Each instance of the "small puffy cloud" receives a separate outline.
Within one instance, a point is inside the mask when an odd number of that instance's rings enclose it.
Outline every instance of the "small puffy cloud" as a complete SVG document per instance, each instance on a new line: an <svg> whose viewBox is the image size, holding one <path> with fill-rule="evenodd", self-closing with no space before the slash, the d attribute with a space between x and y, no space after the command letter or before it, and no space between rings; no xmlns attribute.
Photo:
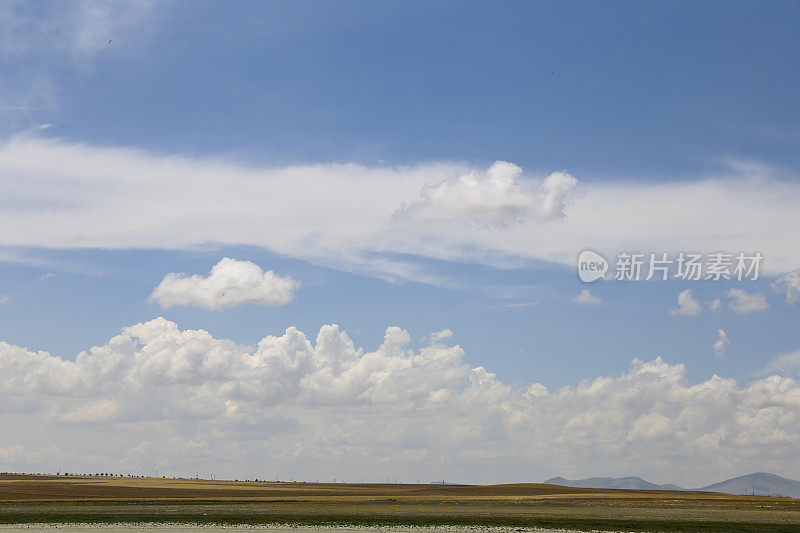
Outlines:
<svg viewBox="0 0 800 533"><path fill-rule="evenodd" d="M395 216L401 219L431 222L452 221L465 222L487 227L506 227L532 218L550 220L563 217L578 180L565 172L553 173L544 180L538 190L529 190L518 181L523 169L512 163L497 160L483 176L474 170L453 180L443 181L435 185L427 185L422 189L420 199L404 204Z"/></svg>
<svg viewBox="0 0 800 533"><path fill-rule="evenodd" d="M587 289L583 289L578 296L572 298L572 301L581 304L597 304L601 303L602 299L601 298L591 294L591 292Z"/></svg>
<svg viewBox="0 0 800 533"><path fill-rule="evenodd" d="M687 289L680 292L678 296L677 307L671 310L670 313L674 315L696 316L701 310L701 305L693 296L691 289Z"/></svg>
<svg viewBox="0 0 800 533"><path fill-rule="evenodd" d="M729 308L736 313L743 314L766 310L769 306L765 296L757 293L749 293L745 290L733 288L729 290L727 294L730 297Z"/></svg>
<svg viewBox="0 0 800 533"><path fill-rule="evenodd" d="M716 298L710 302L709 303L709 307L713 312L717 312L720 309L721 305L721 300L720 298Z"/></svg>
<svg viewBox="0 0 800 533"><path fill-rule="evenodd" d="M10 299L10 295L0 295L0 305L6 304L9 299Z"/></svg>
<svg viewBox="0 0 800 533"><path fill-rule="evenodd" d="M719 328L718 333L718 340L714 343L713 348L715 353L717 357L724 358L726 353L727 348L730 343L729 339L725 331Z"/></svg>
<svg viewBox="0 0 800 533"><path fill-rule="evenodd" d="M276 274L272 270L264 271L257 265L251 262L232 259L227 257L220 260L212 269L208 276L195 275L189 276L182 273L168 273L151 294L151 299L166 308L177 306L192 306L216 310L244 304L253 304L279 306L284 305L292 300L299 283L290 277L282 277Z"/></svg>
<svg viewBox="0 0 800 533"><path fill-rule="evenodd" d="M49 272L44 274L38 279L42 280L46 280L53 279L59 276L58 275L58 274L51 272Z"/></svg>
<svg viewBox="0 0 800 533"><path fill-rule="evenodd" d="M442 342L453 337L453 332L449 329L443 329L445 330L438 331L431 334L428 339L431 344L443 343Z"/></svg>
<svg viewBox="0 0 800 533"><path fill-rule="evenodd" d="M785 294L786 298L786 304L793 305L800 301L800 268L781 275L776 281L772 283L772 288L781 293Z"/></svg>

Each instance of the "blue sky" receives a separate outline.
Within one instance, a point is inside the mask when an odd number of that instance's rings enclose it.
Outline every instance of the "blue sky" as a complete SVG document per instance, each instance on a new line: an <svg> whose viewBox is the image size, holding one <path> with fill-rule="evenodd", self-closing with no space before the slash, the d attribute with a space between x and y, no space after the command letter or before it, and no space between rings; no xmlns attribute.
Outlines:
<svg viewBox="0 0 800 533"><path fill-rule="evenodd" d="M186 328L203 328L220 337L254 345L264 334L279 334L290 325L311 333L324 324L337 323L348 331L358 344L370 349L380 345L386 325L401 325L417 340L434 331L450 328L472 364L484 364L508 382L541 382L552 388L573 384L582 379L623 371L634 357L648 360L660 355L669 361L686 363L692 380L706 379L715 373L748 380L776 356L797 350L797 338L792 332L797 319L797 309L785 306L780 295L771 290L768 282L606 282L589 288L604 301L597 305L576 305L572 300L584 287L567 267L543 267L500 270L468 264L436 266L459 271L453 273L467 288L440 287L408 281L395 284L369 276L338 271L254 249L236 247L202 252L130 251L71 251L34 253L37 259L46 259L47 266L13 263L3 263L3 293L11 296L3 307L2 338L7 342L72 358L80 351L104 343L122 327L162 315ZM207 273L222 254L250 261L302 280L295 300L283 307L248 305L217 311L187 307L164 309L147 298L167 272ZM767 295L773 307L767 311L741 315L726 309L692 316L671 315L679 290L691 287L698 301L711 301L735 285ZM715 357L712 347L722 327L732 340L726 359ZM507 286L522 297L496 297ZM49 273L57 273L57 277L41 279Z"/></svg>
<svg viewBox="0 0 800 533"><path fill-rule="evenodd" d="M223 154L255 162L348 162L417 164L421 161L453 160L490 163L498 159L513 161L527 169L567 169L580 175L668 179L697 172L723 157L766 160L773 164L796 166L798 108L791 90L797 81L795 3L687 2L614 3L508 2L501 11L487 3L419 2L396 3L284 2L222 6L213 2L177 3L145 9L143 28L96 28L107 39L90 47L91 59L63 60L69 51L54 54L45 34L31 51L4 60L5 67L24 75L34 65L50 74L54 103L46 109L10 117L5 126L7 134L43 121L57 125L52 134L91 143L142 147L162 153ZM48 11L46 7L31 6L18 11Z"/></svg>
<svg viewBox="0 0 800 533"><path fill-rule="evenodd" d="M366 352L378 350L390 325L408 330L416 351L433 332L450 329L468 367L484 367L511 388L540 383L552 391L587 379L624 374L634 358L685 366L688 384L704 383L716 374L742 385L761 379L769 362L798 350L798 307L780 281L800 266L796 245L800 121L797 2L308 2L9 3L0 9L0 136L0 214L0 340L72 362L81 350L105 344L125 327L162 316L185 330L201 329L253 349L262 338L296 327L312 340L324 324L337 324ZM762 279L739 282L579 282L573 259L582 248L596 248L610 258L623 249L648 252L764 252ZM286 305L241 304L219 309L161 303L150 295L169 273L204 276L225 256L300 282ZM675 313L679 293L688 289L700 307L693 313ZM736 308L730 289L743 289L756 307ZM779 372L792 381L800 362L790 357ZM585 288L602 301L582 305L572 300ZM497 188L491 171L498 160L520 167L503 167ZM713 350L721 329L730 341L722 355ZM622 462L611 472L622 475L639 466ZM556 208L547 208L551 179ZM458 180L472 171L477 186Z"/></svg>

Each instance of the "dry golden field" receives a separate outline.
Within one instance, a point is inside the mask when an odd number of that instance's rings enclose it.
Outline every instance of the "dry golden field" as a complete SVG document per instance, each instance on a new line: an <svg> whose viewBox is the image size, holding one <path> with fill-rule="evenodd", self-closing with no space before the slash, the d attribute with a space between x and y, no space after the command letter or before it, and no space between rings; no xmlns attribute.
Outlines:
<svg viewBox="0 0 800 533"><path fill-rule="evenodd" d="M38 476L3 474L0 478L0 523L55 523L76 522L99 523L148 522L240 524L293 523L318 524L490 525L524 527L560 527L583 530L634 531L800 531L800 500L753 496L736 496L718 493L620 490L572 488L545 484L513 484L486 486L391 484L352 484L249 482L146 478L71 476Z"/></svg>

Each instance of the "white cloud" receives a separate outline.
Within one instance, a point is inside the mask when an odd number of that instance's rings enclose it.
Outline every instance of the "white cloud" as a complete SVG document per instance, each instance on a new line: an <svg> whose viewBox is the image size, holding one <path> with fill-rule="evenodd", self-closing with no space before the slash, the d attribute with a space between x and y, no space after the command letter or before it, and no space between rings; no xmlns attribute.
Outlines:
<svg viewBox="0 0 800 533"><path fill-rule="evenodd" d="M701 310L701 305L693 296L691 288L679 292L677 303L677 307L672 309L670 313L674 315L696 316Z"/></svg>
<svg viewBox="0 0 800 533"><path fill-rule="evenodd" d="M0 305L4 305L10 299L10 295L0 295Z"/></svg>
<svg viewBox="0 0 800 533"><path fill-rule="evenodd" d="M766 310L769 306L765 296L757 293L749 293L745 290L733 288L728 291L728 296L732 299L729 303L729 308L737 313L742 314Z"/></svg>
<svg viewBox="0 0 800 533"><path fill-rule="evenodd" d="M184 249L214 245L249 245L269 248L279 253L335 267L397 279L435 280L414 259L421 257L504 266L523 265L535 260L552 261L574 268L576 253L590 245L610 257L622 250L762 250L766 275L785 272L800 263L800 249L784 245L795 237L791 229L800 226L800 183L765 177L758 179L736 175L682 182L648 182L589 180L581 184L581 194L574 197L569 176L556 174L540 182L534 177L520 177L512 164L502 163L489 173L453 164L379 168L350 164L259 168L217 159L163 156L121 148L102 148L26 136L13 138L0 147L0 198L16 200L0 213L0 245L63 248L87 247ZM711 207L722 204L730 207L721 213Z"/></svg>
<svg viewBox="0 0 800 533"><path fill-rule="evenodd" d="M578 182L576 178L565 172L561 171L550 174L544 181L542 186L543 192L540 214L544 218L558 218L566 216L566 209L571 203L575 195L574 191Z"/></svg>
<svg viewBox="0 0 800 533"><path fill-rule="evenodd" d="M578 296L575 297L571 300L580 304L598 304L602 301L599 297L592 295L588 289L583 289Z"/></svg>
<svg viewBox="0 0 800 533"><path fill-rule="evenodd" d="M285 305L294 298L294 292L299 285L293 278L277 276L272 270L264 271L257 265L251 262L226 258L220 260L212 269L209 275L204 277L199 275L188 276L182 273L168 273L151 294L151 300L157 302L163 307L167 308L175 306L193 306L217 310L244 304Z"/></svg>
<svg viewBox="0 0 800 533"><path fill-rule="evenodd" d="M424 185L419 199L407 203L394 215L398 218L429 222L453 221L483 226L500 228L523 222L533 217L546 220L563 217L578 181L564 172L553 173L544 180L538 189L522 185L519 180L523 170L518 166L504 161L496 161L482 177L475 171L471 171L453 180L442 181L435 185Z"/></svg>
<svg viewBox="0 0 800 533"><path fill-rule="evenodd" d="M453 337L453 332L449 329L445 329L440 331L432 333L428 339L431 344L441 343Z"/></svg>
<svg viewBox="0 0 800 533"><path fill-rule="evenodd" d="M773 289L786 295L786 304L793 305L800 301L800 268L786 273L781 276L774 282L771 284Z"/></svg>
<svg viewBox="0 0 800 533"><path fill-rule="evenodd" d="M717 312L721 307L721 303L722 303L720 298L716 298L710 302L709 303L709 307L713 312Z"/></svg>
<svg viewBox="0 0 800 533"><path fill-rule="evenodd" d="M727 348L730 343L729 339L725 331L719 328L718 333L718 340L714 343L713 347L715 354L719 357L724 358L726 353Z"/></svg>
<svg viewBox="0 0 800 533"><path fill-rule="evenodd" d="M774 374L776 373L794 375L800 378L800 351L796 351L779 356L773 359L759 374L763 376Z"/></svg>
<svg viewBox="0 0 800 533"><path fill-rule="evenodd" d="M468 366L462 348L444 343L449 334L438 335L438 342L411 351L409 333L395 326L387 329L382 346L371 352L356 347L348 335L335 325L323 326L314 340L292 327L279 336L266 336L252 349L198 330L184 330L161 318L123 329L121 335L70 360L0 342L0 426L0 461L10 470L49 470L151 472L156 466L164 474L194 472L227 476L291 474L297 479L382 479L389 469L397 477L480 482L535 480L556 473L592 472L598 463L619 474L631 472L693 486L732 475L731 467L741 471L776 470L790 477L800 477L794 448L800 436L800 382L775 375L743 384L717 376L690 385L684 366L657 359L647 362L634 360L629 370L617 376L603 376L551 391L540 383L507 385L481 366Z"/></svg>

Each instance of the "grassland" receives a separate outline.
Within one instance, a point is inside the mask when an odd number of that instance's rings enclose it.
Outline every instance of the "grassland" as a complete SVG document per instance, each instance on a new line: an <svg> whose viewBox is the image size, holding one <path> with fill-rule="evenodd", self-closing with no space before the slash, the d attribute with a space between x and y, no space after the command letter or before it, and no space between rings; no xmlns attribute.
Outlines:
<svg viewBox="0 0 800 533"><path fill-rule="evenodd" d="M35 476L4 474L0 476L0 524L63 523L131 523L146 522L214 524L264 524L273 523L323 525L465 525L562 528L577 530L638 531L715 531L769 532L800 531L800 500L753 496L735 496L717 493L617 490L571 488L544 484L518 484L483 486L447 485L285 483L72 476Z"/></svg>

